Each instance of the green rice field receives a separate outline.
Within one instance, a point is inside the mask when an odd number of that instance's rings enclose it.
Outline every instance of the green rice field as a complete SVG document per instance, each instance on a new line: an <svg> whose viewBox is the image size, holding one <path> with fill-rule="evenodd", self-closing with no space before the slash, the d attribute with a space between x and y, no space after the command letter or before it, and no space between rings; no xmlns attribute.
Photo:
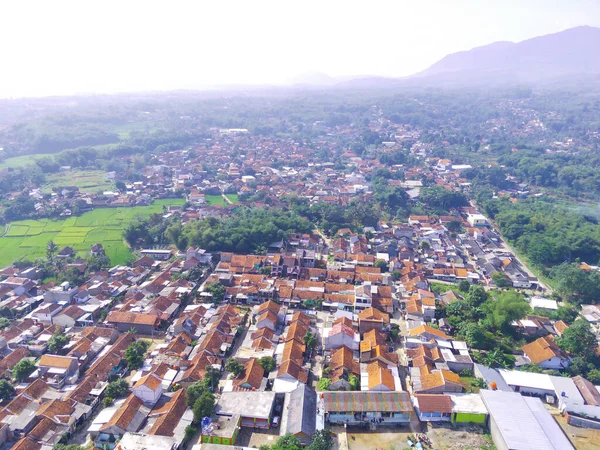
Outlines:
<svg viewBox="0 0 600 450"><path fill-rule="evenodd" d="M0 239L0 267L4 267L18 260L24 259L33 260L39 257L44 257L46 253L45 249L48 241L53 240L59 248L69 245L81 256L89 256L90 247L96 243L102 243L113 265L122 264L132 257L132 253L124 241L122 234L125 227L133 218L140 215L145 216L163 211L163 206L172 206L184 204L184 199L160 199L148 206L113 208L99 208L76 217L55 220L51 219L27 220L13 222L8 225Z"/></svg>
<svg viewBox="0 0 600 450"><path fill-rule="evenodd" d="M221 195L207 195L205 196L206 202L210 205L215 205L228 206L227 202L223 199ZM238 196L237 194L226 194L226 196L231 202L235 204L239 203Z"/></svg>
<svg viewBox="0 0 600 450"><path fill-rule="evenodd" d="M57 188L69 186L76 186L81 192L94 193L101 191L115 190L115 183L106 179L106 171L92 170L73 170L49 175L48 175L45 183L43 187L44 192L52 192L52 188Z"/></svg>

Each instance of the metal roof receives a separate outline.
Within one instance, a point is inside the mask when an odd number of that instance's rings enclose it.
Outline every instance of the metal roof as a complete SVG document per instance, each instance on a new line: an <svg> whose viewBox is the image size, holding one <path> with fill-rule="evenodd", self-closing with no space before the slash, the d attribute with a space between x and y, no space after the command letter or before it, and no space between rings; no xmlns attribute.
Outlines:
<svg viewBox="0 0 600 450"><path fill-rule="evenodd" d="M497 426L500 436L492 436L502 439L508 448L515 450L565 450L574 449L558 424L545 408L540 399L533 397L523 397L519 393L499 391L481 390L480 394L492 418Z"/></svg>
<svg viewBox="0 0 600 450"><path fill-rule="evenodd" d="M334 391L322 393L324 404L324 408L326 412L355 412L359 411L372 412L409 412L413 411L408 392L383 392L367 391L363 392L353 391Z"/></svg>

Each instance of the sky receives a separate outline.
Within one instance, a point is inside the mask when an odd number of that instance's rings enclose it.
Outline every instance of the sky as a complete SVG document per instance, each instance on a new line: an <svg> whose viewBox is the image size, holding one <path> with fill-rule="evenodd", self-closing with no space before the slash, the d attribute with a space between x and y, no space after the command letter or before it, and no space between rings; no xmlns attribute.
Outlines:
<svg viewBox="0 0 600 450"><path fill-rule="evenodd" d="M373 0L356 1L318 0L239 1L217 0L177 1L97 0L8 0L0 2L0 98L183 89L199 89L230 84L284 84L303 79L303 75L317 72L343 78L370 76L400 77L419 72L448 54L502 40L515 42L581 25L600 26L600 0Z"/></svg>

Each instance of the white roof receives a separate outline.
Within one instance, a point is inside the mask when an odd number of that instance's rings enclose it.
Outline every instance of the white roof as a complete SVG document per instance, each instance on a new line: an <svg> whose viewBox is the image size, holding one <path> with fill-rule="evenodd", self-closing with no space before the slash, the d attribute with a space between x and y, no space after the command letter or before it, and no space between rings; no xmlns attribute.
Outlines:
<svg viewBox="0 0 600 450"><path fill-rule="evenodd" d="M475 393L462 393L458 394L449 394L452 400L453 405L451 410L458 413L479 414L487 414L488 411L480 395Z"/></svg>
<svg viewBox="0 0 600 450"><path fill-rule="evenodd" d="M535 296L530 299L530 303L532 308L538 307L543 308L557 310L558 306L557 301L549 299L544 298L539 296Z"/></svg>
<svg viewBox="0 0 600 450"><path fill-rule="evenodd" d="M518 386L541 389L549 391L554 391L554 386L549 375L545 374L511 370L499 369L498 371L507 384L511 386Z"/></svg>
<svg viewBox="0 0 600 450"><path fill-rule="evenodd" d="M480 394L487 408L497 427L500 436L506 444L506 448L517 450L567 450L574 449L560 427L545 408L540 399L533 397L522 397L519 393L501 391L481 390Z"/></svg>

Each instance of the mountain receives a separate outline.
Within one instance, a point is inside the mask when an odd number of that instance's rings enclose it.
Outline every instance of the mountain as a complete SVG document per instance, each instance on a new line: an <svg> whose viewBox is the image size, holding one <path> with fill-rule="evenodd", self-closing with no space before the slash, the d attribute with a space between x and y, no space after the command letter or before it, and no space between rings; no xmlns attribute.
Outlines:
<svg viewBox="0 0 600 450"><path fill-rule="evenodd" d="M576 75L600 75L600 28L585 26L581 26L556 33L537 37L516 43L503 41L448 55L425 70L410 78L433 82L480 82L484 81L527 82L545 81Z"/></svg>

